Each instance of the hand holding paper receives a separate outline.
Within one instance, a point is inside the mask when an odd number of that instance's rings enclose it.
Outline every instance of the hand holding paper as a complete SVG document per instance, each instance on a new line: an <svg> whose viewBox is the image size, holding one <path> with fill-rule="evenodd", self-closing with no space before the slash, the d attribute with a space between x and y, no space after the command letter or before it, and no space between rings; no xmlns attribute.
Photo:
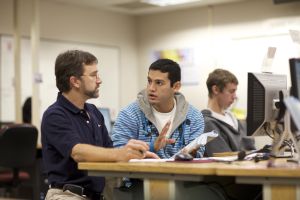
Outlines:
<svg viewBox="0 0 300 200"><path fill-rule="evenodd" d="M213 131L201 134L201 135L196 138L190 143L181 150L183 152L189 153L194 150L196 149L198 150L201 146L205 146L207 142L209 142L218 136L218 134L217 132L213 130Z"/></svg>

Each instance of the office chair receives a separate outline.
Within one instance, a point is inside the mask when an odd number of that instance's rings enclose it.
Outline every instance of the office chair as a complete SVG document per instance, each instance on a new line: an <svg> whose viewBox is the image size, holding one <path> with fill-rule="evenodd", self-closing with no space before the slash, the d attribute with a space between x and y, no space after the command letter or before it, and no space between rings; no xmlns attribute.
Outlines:
<svg viewBox="0 0 300 200"><path fill-rule="evenodd" d="M38 130L33 126L29 124L14 124L16 125L7 126L0 130L0 187L4 187L6 194L10 194L11 190L18 187L22 181L25 181L30 179L29 173L23 170L34 165L36 157L36 150L37 144Z"/></svg>

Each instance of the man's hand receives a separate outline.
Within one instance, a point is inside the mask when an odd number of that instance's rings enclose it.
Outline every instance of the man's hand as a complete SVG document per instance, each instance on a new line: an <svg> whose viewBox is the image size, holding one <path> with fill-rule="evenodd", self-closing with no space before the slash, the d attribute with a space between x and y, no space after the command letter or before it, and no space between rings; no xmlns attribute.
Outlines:
<svg viewBox="0 0 300 200"><path fill-rule="evenodd" d="M165 144L171 144L175 143L175 139L170 139L166 138L166 135L169 129L171 123L172 122L168 121L155 141L154 146L154 148L155 152L156 152L162 148L163 148L167 145Z"/></svg>
<svg viewBox="0 0 300 200"><path fill-rule="evenodd" d="M156 154L152 152L148 151L145 153L145 158L159 159L161 158Z"/></svg>
<svg viewBox="0 0 300 200"><path fill-rule="evenodd" d="M149 147L147 143L139 140L130 139L128 142L124 147L120 148L121 153L120 153L118 161L128 161L131 159L137 159L150 158L154 158L159 159L159 157L155 154L151 152L147 151L149 150Z"/></svg>

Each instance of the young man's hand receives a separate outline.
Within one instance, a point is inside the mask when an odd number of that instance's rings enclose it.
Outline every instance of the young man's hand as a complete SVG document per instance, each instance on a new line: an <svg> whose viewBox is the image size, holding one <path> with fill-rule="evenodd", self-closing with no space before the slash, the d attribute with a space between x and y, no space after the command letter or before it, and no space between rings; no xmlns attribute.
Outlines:
<svg viewBox="0 0 300 200"><path fill-rule="evenodd" d="M185 149L184 148L180 151L183 153L187 153L194 157L194 159L197 155L198 148L195 148L193 149L189 152Z"/></svg>
<svg viewBox="0 0 300 200"><path fill-rule="evenodd" d="M160 150L160 149L165 147L167 144L171 144L175 143L175 139L170 139L166 138L166 135L169 129L171 123L172 122L168 121L155 141L154 146L155 153L156 152Z"/></svg>

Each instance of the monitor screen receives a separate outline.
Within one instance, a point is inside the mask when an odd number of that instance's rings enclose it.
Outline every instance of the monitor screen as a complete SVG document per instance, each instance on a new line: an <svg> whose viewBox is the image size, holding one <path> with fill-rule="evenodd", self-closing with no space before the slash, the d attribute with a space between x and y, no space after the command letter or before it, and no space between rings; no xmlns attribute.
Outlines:
<svg viewBox="0 0 300 200"><path fill-rule="evenodd" d="M300 99L300 58L293 58L289 60L290 67L291 85L291 95L299 99Z"/></svg>
<svg viewBox="0 0 300 200"><path fill-rule="evenodd" d="M289 59L290 68L291 86L290 95L293 96L299 100L300 98L300 58L291 58L293 59ZM291 120L291 131L293 132L297 131L297 129L293 120L295 119Z"/></svg>
<svg viewBox="0 0 300 200"><path fill-rule="evenodd" d="M279 75L268 73L248 73L248 85L247 108L247 135L266 135L266 127L270 128L271 123L274 122L280 110L276 108L275 103L279 101L279 92L282 91L286 94L287 88L287 80L286 75Z"/></svg>
<svg viewBox="0 0 300 200"><path fill-rule="evenodd" d="M109 108L99 108L99 110L102 114L104 118L105 122L105 125L109 134L110 136L112 131L112 126L111 121L112 121L111 119L110 112Z"/></svg>

